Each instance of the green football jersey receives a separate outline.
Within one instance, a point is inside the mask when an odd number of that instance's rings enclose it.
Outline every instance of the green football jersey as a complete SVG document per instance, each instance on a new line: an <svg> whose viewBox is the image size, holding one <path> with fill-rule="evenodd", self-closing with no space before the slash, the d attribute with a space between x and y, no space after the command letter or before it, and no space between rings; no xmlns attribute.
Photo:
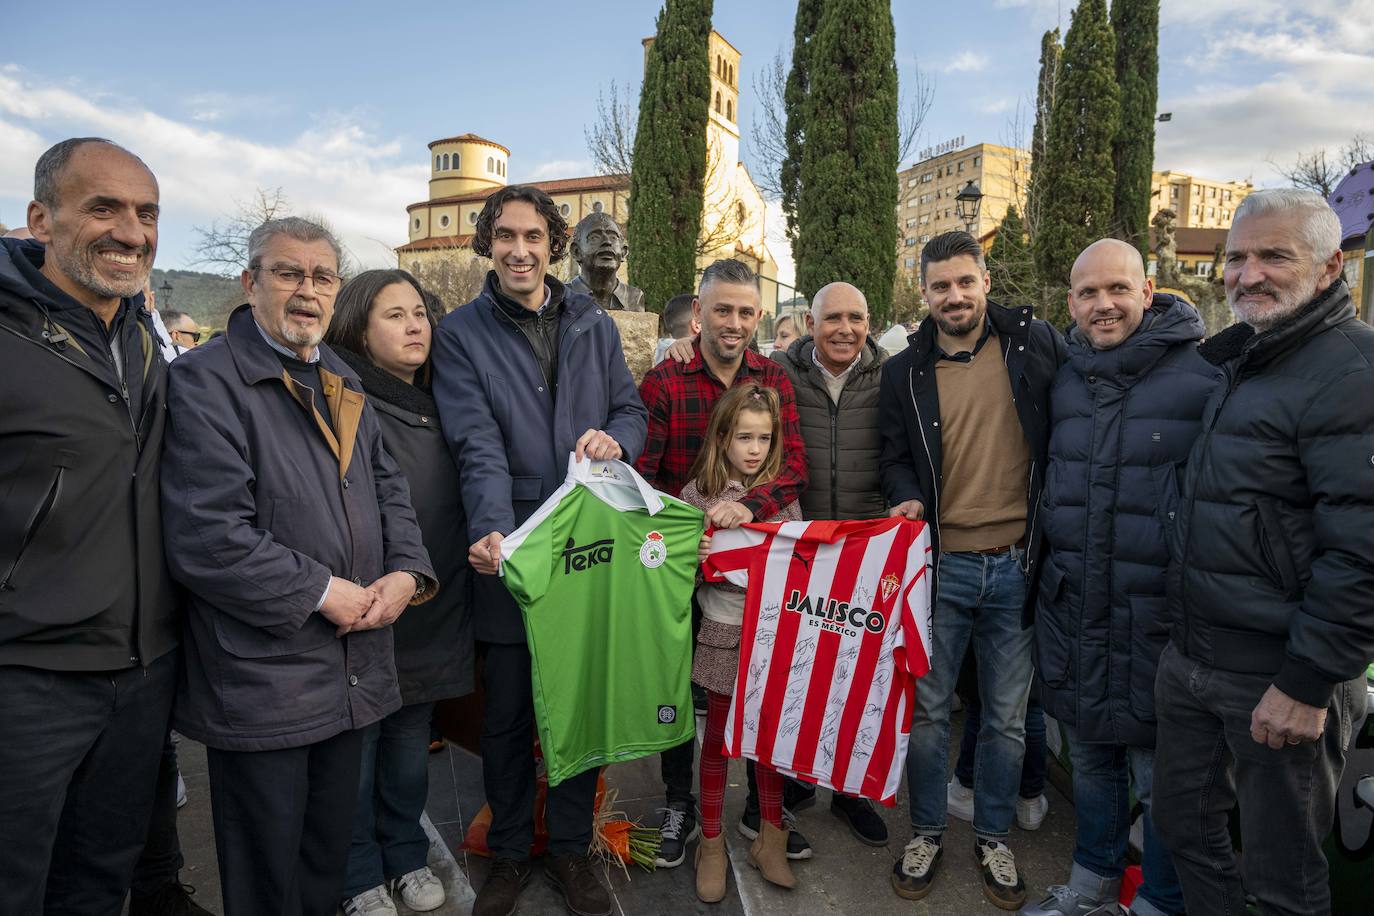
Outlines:
<svg viewBox="0 0 1374 916"><path fill-rule="evenodd" d="M682 744L696 736L691 697L691 602L704 514L687 504L653 489L631 466L619 461L572 461L565 482L524 524L501 542L501 576L522 610L531 658L534 706L550 786L588 769L645 756Z"/></svg>

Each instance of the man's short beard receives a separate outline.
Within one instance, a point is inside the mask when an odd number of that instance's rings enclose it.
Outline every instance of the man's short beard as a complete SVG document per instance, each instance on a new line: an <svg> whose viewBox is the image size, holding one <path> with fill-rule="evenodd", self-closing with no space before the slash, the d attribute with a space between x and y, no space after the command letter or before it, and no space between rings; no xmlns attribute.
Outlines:
<svg viewBox="0 0 1374 916"><path fill-rule="evenodd" d="M966 322L957 324L944 321L939 313L931 313L937 327L946 336L956 338L965 336L981 326L984 316L975 311Z"/></svg>
<svg viewBox="0 0 1374 916"><path fill-rule="evenodd" d="M64 245L52 244L48 249L48 256L52 257L59 271L87 290L102 298L118 299L129 298L141 292L147 284L151 271L151 261L147 259L147 246L135 252L144 259L144 269L126 282L110 281L100 275L96 268L95 261L99 247L110 248L114 246L101 246L97 243L78 250L71 249Z"/></svg>
<svg viewBox="0 0 1374 916"><path fill-rule="evenodd" d="M300 301L297 297L293 297L283 308L280 329L283 339L293 345L313 348L319 345L324 335L323 321L321 329L313 332L295 328L290 320L289 309Z"/></svg>
<svg viewBox="0 0 1374 916"><path fill-rule="evenodd" d="M1263 285L1263 290L1272 296L1275 301L1274 305L1261 311L1249 312L1248 307L1239 304L1237 300L1246 289L1238 285L1228 292L1228 304L1238 319L1250 325L1258 332L1263 332L1275 326L1300 310L1318 294L1317 280L1314 275L1309 282L1293 287L1293 290L1303 290L1303 292L1283 292L1268 284Z"/></svg>

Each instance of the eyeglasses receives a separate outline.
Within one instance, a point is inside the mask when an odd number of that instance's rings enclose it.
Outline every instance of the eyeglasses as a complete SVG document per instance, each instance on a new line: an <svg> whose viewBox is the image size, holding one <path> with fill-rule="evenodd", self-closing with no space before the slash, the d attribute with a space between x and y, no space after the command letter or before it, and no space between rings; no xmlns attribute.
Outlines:
<svg viewBox="0 0 1374 916"><path fill-rule="evenodd" d="M181 330L176 330L171 333L190 337L192 343L198 343L202 337L202 332L198 330L191 331Z"/></svg>
<svg viewBox="0 0 1374 916"><path fill-rule="evenodd" d="M341 277L335 274L324 271L308 274L298 269L284 268L262 268L270 273L275 278L277 286L283 290L294 290L300 287L307 278L311 281L315 292L328 295L334 293L341 281Z"/></svg>

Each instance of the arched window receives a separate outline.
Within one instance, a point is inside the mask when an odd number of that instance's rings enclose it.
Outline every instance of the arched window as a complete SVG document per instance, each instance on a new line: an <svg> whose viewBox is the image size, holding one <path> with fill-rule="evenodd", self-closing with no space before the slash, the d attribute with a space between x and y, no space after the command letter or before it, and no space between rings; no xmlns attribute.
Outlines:
<svg viewBox="0 0 1374 916"><path fill-rule="evenodd" d="M504 161L498 161L498 174L504 177L506 173L506 167Z"/></svg>
<svg viewBox="0 0 1374 916"><path fill-rule="evenodd" d="M449 170L449 154L443 154L442 159L442 170Z"/></svg>
<svg viewBox="0 0 1374 916"><path fill-rule="evenodd" d="M727 81L730 86L735 86L735 72L734 65L732 64L727 66Z"/></svg>
<svg viewBox="0 0 1374 916"><path fill-rule="evenodd" d="M495 161L493 157L488 157L486 163L487 171L490 173L495 171Z"/></svg>
<svg viewBox="0 0 1374 916"><path fill-rule="evenodd" d="M726 101L726 116L728 120L733 121L734 117L733 101L728 99Z"/></svg>
<svg viewBox="0 0 1374 916"><path fill-rule="evenodd" d="M441 169L441 156L436 155L435 160L435 170L437 171Z"/></svg>
<svg viewBox="0 0 1374 916"><path fill-rule="evenodd" d="M722 113L722 103L721 96L719 92L715 93L714 106L714 110L718 113Z"/></svg>
<svg viewBox="0 0 1374 916"><path fill-rule="evenodd" d="M717 77L723 78L723 60L718 54L716 62L716 73Z"/></svg>
<svg viewBox="0 0 1374 916"><path fill-rule="evenodd" d="M460 167L460 154L456 152L452 154L451 166L452 170L458 170Z"/></svg>

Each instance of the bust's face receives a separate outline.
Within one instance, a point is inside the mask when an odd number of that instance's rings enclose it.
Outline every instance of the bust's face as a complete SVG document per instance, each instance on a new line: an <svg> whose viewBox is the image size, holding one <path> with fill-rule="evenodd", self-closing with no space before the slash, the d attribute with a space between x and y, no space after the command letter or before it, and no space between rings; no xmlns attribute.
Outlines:
<svg viewBox="0 0 1374 916"><path fill-rule="evenodd" d="M623 234L615 223L608 219L590 219L580 223L572 241L571 250L572 257L583 269L618 270L625 257L627 250Z"/></svg>

